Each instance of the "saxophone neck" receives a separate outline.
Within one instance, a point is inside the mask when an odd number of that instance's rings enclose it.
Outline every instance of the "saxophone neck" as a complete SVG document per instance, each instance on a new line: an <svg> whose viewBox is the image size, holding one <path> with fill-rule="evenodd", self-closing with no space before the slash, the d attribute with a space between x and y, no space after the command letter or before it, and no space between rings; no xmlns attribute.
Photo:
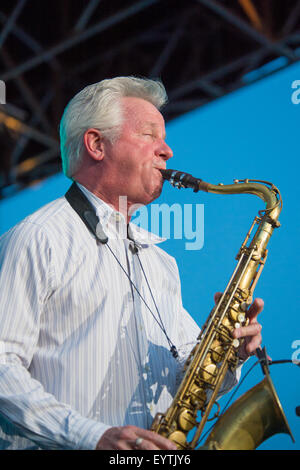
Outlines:
<svg viewBox="0 0 300 470"><path fill-rule="evenodd" d="M257 196L264 201L266 205L265 210L260 211L260 215L266 217L274 227L279 226L278 220L282 207L282 201L280 193L277 187L271 183L266 181L250 179L238 180L234 180L233 184L226 185L222 184L214 185L210 183L206 182L187 173L182 172L175 170L170 169L166 170L160 170L164 179L169 181L175 188L192 188L194 192L203 191L210 193L226 195L237 194L252 194Z"/></svg>
<svg viewBox="0 0 300 470"><path fill-rule="evenodd" d="M207 192L218 194L254 194L265 202L265 209L259 211L259 215L264 218L268 222L275 228L280 226L278 220L282 207L282 200L280 192L274 184L266 181L249 179L243 180L235 180L233 185L225 185L221 184L217 185L208 184Z"/></svg>

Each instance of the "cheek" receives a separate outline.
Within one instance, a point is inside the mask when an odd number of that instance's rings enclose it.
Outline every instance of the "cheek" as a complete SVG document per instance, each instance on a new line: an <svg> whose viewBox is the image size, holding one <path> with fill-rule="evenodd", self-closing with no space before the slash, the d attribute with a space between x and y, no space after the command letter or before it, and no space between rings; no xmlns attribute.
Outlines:
<svg viewBox="0 0 300 470"><path fill-rule="evenodd" d="M147 145L143 142L138 141L133 144L127 145L123 142L118 149L117 155L118 165L121 172L124 178L130 178L132 183L135 177L137 182L141 179L143 179L145 184L150 183L153 178L152 172L153 168L154 155L153 146L149 144Z"/></svg>
<svg viewBox="0 0 300 470"><path fill-rule="evenodd" d="M136 172L146 176L147 174L147 178L151 178L151 172L153 169L153 156L152 158L153 153L150 148L143 146L142 148L138 149L135 150L134 155L131 155L130 162L130 166L134 168L135 168Z"/></svg>

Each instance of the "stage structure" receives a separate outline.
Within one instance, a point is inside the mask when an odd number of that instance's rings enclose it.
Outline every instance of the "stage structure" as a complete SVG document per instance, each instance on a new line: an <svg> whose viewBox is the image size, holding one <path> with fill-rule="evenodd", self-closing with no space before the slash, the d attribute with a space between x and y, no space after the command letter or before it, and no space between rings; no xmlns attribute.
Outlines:
<svg viewBox="0 0 300 470"><path fill-rule="evenodd" d="M135 75L162 79L167 88L170 100L164 114L168 121L262 78L300 60L300 0L125 0L2 0L0 6L0 77L6 89L6 104L0 105L0 134L1 146L0 169L0 198L5 198L61 170L58 141L58 123L65 105L72 96L87 84L118 75Z"/></svg>

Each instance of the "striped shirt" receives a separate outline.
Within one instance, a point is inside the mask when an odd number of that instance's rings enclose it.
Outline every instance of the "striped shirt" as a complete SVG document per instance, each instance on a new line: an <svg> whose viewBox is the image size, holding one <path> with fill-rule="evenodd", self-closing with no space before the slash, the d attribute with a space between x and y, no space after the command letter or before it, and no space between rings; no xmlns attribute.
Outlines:
<svg viewBox="0 0 300 470"><path fill-rule="evenodd" d="M124 217L84 188L79 185L94 206L109 240L107 245L99 243L63 196L23 220L0 238L0 449L94 449L102 434L110 427L131 424L148 429L157 411L164 412L170 404L181 376L181 368L199 333L199 328L183 307L178 269L175 260L158 246L162 239L130 223L129 227L130 239L123 236L127 229ZM170 346L161 327L158 312L161 316L166 333L179 350L179 361L170 354ZM236 375L228 374L223 389L230 389L237 381L240 371ZM135 240L136 253L131 239ZM124 271L130 276L131 284Z"/></svg>

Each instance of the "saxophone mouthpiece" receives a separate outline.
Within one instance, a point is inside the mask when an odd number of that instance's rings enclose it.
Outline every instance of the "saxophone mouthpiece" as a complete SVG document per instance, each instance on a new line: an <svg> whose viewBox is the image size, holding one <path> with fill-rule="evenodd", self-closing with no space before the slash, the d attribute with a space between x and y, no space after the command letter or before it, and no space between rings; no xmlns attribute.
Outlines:
<svg viewBox="0 0 300 470"><path fill-rule="evenodd" d="M169 169L163 170L165 169L160 169L160 171L162 175L164 180L168 180L173 186L179 189L182 188L192 188L195 192L199 191L199 184L202 180L198 179L187 173L185 173L180 171Z"/></svg>
<svg viewBox="0 0 300 470"><path fill-rule="evenodd" d="M203 191L208 192L211 185L205 182L201 179L193 177L192 175L187 173L171 169L159 169L162 175L164 180L168 180L173 186L179 189L182 188L191 188L194 192L198 192L199 190Z"/></svg>

